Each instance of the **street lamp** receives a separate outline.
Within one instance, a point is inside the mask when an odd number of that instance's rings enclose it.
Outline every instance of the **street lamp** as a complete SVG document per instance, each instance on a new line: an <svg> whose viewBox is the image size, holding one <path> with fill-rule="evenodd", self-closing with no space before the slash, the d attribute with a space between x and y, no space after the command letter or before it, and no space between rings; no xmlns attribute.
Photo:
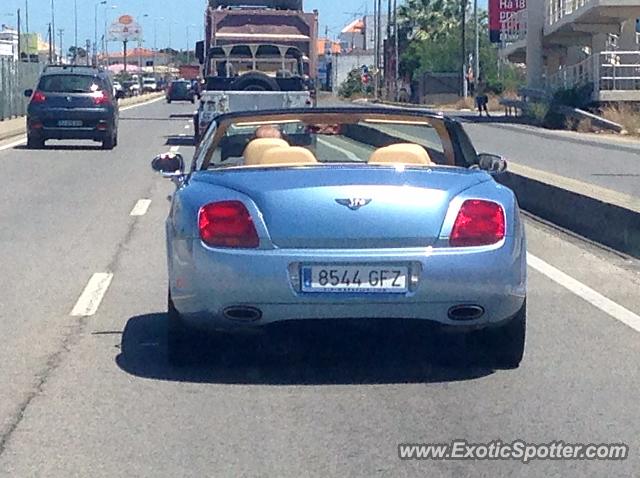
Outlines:
<svg viewBox="0 0 640 478"><path fill-rule="evenodd" d="M98 63L98 9L99 5L107 5L107 0L102 0L94 5L94 59L94 63L97 67Z"/></svg>
<svg viewBox="0 0 640 478"><path fill-rule="evenodd" d="M198 27L194 24L190 24L186 26L186 30L187 50L187 64L190 64L190 50L189 46L190 46L189 34L190 28L196 28Z"/></svg>
<svg viewBox="0 0 640 478"><path fill-rule="evenodd" d="M51 46L50 50L54 53L49 55L54 57L56 49L55 40L55 32L56 34L55 25L55 15L54 0L51 0L51 25L50 29L51 33L50 38L51 42ZM52 59L51 57L50 62L53 62L53 57Z"/></svg>
<svg viewBox="0 0 640 478"><path fill-rule="evenodd" d="M104 18L104 53L107 63L107 67L109 66L109 62L108 41L108 13L109 7L107 7L107 3L105 1ZM113 5L109 8L113 10L118 8L118 5Z"/></svg>

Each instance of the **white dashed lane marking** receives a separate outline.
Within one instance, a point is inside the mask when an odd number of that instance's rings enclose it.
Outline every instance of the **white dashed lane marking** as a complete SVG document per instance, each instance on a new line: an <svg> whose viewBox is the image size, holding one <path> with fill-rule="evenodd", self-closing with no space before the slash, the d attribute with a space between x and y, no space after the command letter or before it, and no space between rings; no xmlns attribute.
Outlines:
<svg viewBox="0 0 640 478"><path fill-rule="evenodd" d="M136 204L132 210L130 214L130 216L144 216L147 212L149 208L152 201L148 199L140 199Z"/></svg>
<svg viewBox="0 0 640 478"><path fill-rule="evenodd" d="M113 278L113 273L95 273L90 279L88 283L73 309L70 316L79 317L87 317L95 315L110 285Z"/></svg>

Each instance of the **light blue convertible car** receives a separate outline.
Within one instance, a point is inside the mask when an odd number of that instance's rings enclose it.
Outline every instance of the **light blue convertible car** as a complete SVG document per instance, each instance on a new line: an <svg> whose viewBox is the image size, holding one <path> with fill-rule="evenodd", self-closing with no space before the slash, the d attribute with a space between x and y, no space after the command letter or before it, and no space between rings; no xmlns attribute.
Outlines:
<svg viewBox="0 0 640 478"><path fill-rule="evenodd" d="M166 224L169 276L168 306L169 316L168 343L170 360L178 365L188 360L193 335L240 333L280 321L323 319L400 319L430 321L480 338L498 368L517 368L524 354L526 321L526 247L524 227L514 193L493 179L507 168L502 157L477 153L458 122L439 115L388 108L322 108L238 113L219 116L205 134L190 165L178 155L160 155L152 166L178 185Z"/></svg>

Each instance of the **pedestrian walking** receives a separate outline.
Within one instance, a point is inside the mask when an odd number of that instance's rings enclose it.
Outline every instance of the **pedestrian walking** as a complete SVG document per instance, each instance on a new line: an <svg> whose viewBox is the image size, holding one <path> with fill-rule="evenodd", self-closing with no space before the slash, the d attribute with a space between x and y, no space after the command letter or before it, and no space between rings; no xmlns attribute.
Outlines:
<svg viewBox="0 0 640 478"><path fill-rule="evenodd" d="M488 104L487 85L483 78L479 78L477 83L476 90L476 105L478 109L478 115L482 117L483 110L488 118L490 115L488 111Z"/></svg>

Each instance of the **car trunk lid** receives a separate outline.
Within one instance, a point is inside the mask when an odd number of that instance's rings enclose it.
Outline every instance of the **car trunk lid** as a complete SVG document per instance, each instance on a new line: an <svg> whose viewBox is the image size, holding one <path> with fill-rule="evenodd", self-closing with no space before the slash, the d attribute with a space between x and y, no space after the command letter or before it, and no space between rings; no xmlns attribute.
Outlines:
<svg viewBox="0 0 640 478"><path fill-rule="evenodd" d="M249 196L261 212L274 246L282 248L332 248L339 249L423 247L432 246L438 237L451 199L464 190L488 179L487 175L456 168L408 169L400 172L393 168L369 167L365 166L351 167L321 167L271 169L267 170L236 170L212 172L197 175L197 180L220 185Z"/></svg>

